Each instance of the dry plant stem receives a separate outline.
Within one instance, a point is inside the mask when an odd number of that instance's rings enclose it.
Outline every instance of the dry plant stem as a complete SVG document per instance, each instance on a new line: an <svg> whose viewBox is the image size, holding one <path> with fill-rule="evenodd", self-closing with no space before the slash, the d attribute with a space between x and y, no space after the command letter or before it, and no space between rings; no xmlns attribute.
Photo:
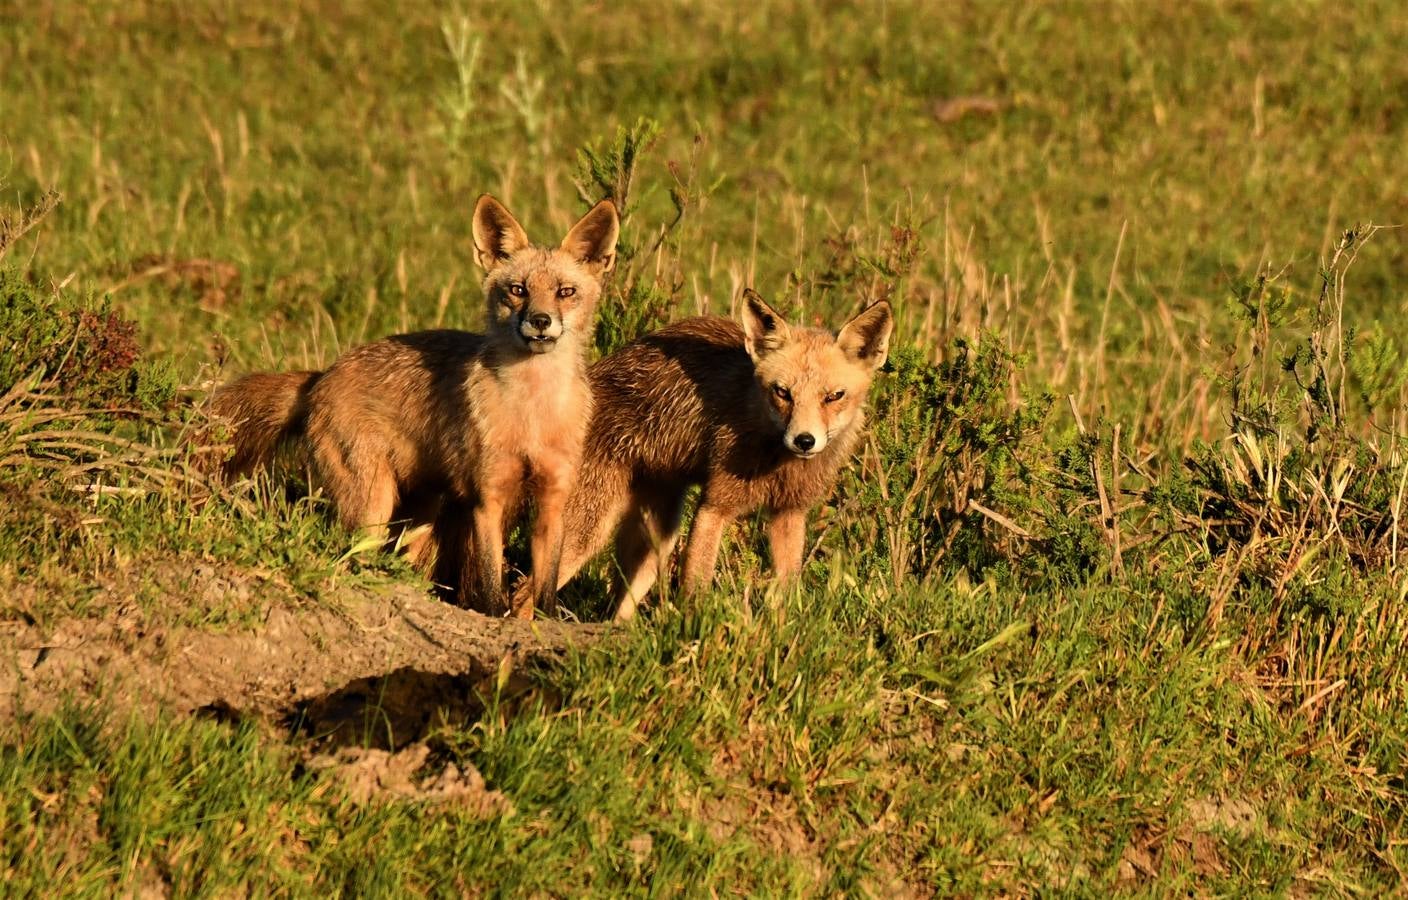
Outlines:
<svg viewBox="0 0 1408 900"><path fill-rule="evenodd" d="M25 235L35 228L58 206L62 198L58 191L51 189L31 206L22 208L14 213L0 208L0 261L3 261L9 250Z"/></svg>

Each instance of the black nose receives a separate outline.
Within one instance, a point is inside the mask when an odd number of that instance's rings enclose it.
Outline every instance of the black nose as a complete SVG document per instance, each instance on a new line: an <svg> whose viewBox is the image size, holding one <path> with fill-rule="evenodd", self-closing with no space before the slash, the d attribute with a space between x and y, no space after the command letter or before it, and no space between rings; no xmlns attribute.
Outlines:
<svg viewBox="0 0 1408 900"><path fill-rule="evenodd" d="M539 312L531 314L528 318L529 324L539 331L546 331L552 324L552 320L551 316L545 313Z"/></svg>
<svg viewBox="0 0 1408 900"><path fill-rule="evenodd" d="M793 443L795 448L804 452L810 450L816 443L814 436L809 433L802 433L794 436Z"/></svg>

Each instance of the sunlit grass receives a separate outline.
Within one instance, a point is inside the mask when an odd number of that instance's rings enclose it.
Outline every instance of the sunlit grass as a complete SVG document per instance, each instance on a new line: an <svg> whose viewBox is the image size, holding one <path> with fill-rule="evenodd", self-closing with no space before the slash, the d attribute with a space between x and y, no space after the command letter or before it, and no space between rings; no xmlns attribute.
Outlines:
<svg viewBox="0 0 1408 900"><path fill-rule="evenodd" d="M1408 18L1394 4L1096 4L672 5L303 3L0 3L0 197L8 322L0 350L8 380L63 371L66 312L102 295L137 328L145 375L104 389L141 415L76 402L90 382L0 389L0 619L39 626L104 615L98 585L126 585L154 623L258 630L261 613L226 597L175 603L192 568L217 563L277 579L279 602L314 604L345 578L422 580L329 523L319 497L267 480L212 494L185 440L201 426L202 384L245 370L325 365L349 345L405 329L476 326L481 300L468 251L468 213L481 190L500 195L538 239L562 230L595 197L630 187L621 263L597 331L600 351L681 315L726 311L748 283L796 318L833 324L868 300L889 297L900 315L891 363L872 395L872 436L810 529L808 573L797 592L769 594L754 522L726 545L714 593L689 600L668 593L643 621L537 675L537 688L490 697L476 725L432 734L433 764L472 764L513 804L513 815L485 818L410 800L358 804L306 764L309 747L261 724L133 717L85 705L7 725L0 766L0 867L15 893L165 890L175 894L871 894L1111 893L1340 894L1402 891L1405 752L1402 557L1405 253L1401 232L1357 227L1405 219L1395 174L1408 170ZM601 618L609 564L599 561L563 598L570 613ZM53 190L64 200L35 227L15 215ZM648 135L635 166L608 172L629 133Z"/></svg>

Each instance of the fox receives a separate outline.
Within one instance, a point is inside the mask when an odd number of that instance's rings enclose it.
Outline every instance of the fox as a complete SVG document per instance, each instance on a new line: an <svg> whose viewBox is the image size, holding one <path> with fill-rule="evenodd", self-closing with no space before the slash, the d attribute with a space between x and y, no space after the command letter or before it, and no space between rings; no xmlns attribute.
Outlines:
<svg viewBox="0 0 1408 900"><path fill-rule="evenodd" d="M863 432L866 399L873 379L886 360L893 323L891 307L884 300L871 304L836 332L789 324L751 287L744 292L741 323L725 317L688 318L639 339L593 365L589 373L596 404L577 485L566 503L566 542L559 572L559 589L613 538L620 574L615 619L631 619L661 574L678 539L687 491L695 485L703 488L683 558L682 589L693 593L712 579L723 533L738 518L762 507L770 515L767 530L775 576L784 582L799 574L803 563L807 513L830 493Z"/></svg>
<svg viewBox="0 0 1408 900"><path fill-rule="evenodd" d="M233 448L222 470L229 479L269 465L282 448L294 444L306 457L314 484L322 487L343 526L386 538L389 522L407 522L407 551L412 561L489 615L510 613L503 585L504 532L529 495L536 510L530 538L531 576L526 581L530 603L518 613L532 616L533 605L553 606L565 529L564 510L580 465L594 405L586 368L597 306L614 263L621 218L610 198L591 207L556 247L536 246L505 206L486 193L477 200L472 219L474 258L481 269L489 322L485 334L437 329L393 336L350 349L323 371L251 374L215 390L211 411L231 426Z"/></svg>

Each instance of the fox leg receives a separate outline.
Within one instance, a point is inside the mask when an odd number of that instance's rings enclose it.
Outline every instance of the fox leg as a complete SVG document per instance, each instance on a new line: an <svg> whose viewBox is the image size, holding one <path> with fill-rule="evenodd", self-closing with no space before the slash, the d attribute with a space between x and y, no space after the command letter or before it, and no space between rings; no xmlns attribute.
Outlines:
<svg viewBox="0 0 1408 900"><path fill-rule="evenodd" d="M628 473L610 469L605 463L596 465L592 471L580 470L581 478L568 500L564 514L564 534L562 555L558 570L557 589L561 589L608 543L630 508L630 486Z"/></svg>
<svg viewBox="0 0 1408 900"><path fill-rule="evenodd" d="M629 496L629 475L601 463L589 470L578 468L579 479L567 500L563 512L563 534L555 588L560 591L609 541L627 511ZM516 586L512 603L515 610L525 610L531 601L535 603L537 586L534 579L524 579Z"/></svg>
<svg viewBox="0 0 1408 900"><path fill-rule="evenodd" d="M405 520L404 529L399 539L408 561L418 570L428 575L433 571L438 550L438 537L436 533L444 502L440 495L423 495L400 499L400 516Z"/></svg>
<svg viewBox="0 0 1408 900"><path fill-rule="evenodd" d="M805 551L806 509L784 509L773 511L767 528L774 572L780 581L788 581L800 574Z"/></svg>
<svg viewBox="0 0 1408 900"><path fill-rule="evenodd" d="M344 524L353 529L360 529L370 536L387 537L389 524L393 517L397 496L396 482L389 466L384 463L375 468L372 472L357 479L349 492L350 496L340 500L334 495L334 501L341 508L346 507L348 511L339 514Z"/></svg>
<svg viewBox="0 0 1408 900"><path fill-rule="evenodd" d="M707 496L702 499L692 524L683 565L683 588L686 593L694 593L707 585L712 579L724 530L736 516L733 512L709 504Z"/></svg>
<svg viewBox="0 0 1408 900"><path fill-rule="evenodd" d="M314 405L309 415L306 428L314 479L327 493L342 524L350 530L384 537L397 501L397 484L384 434L376 429L341 420L336 404Z"/></svg>
<svg viewBox="0 0 1408 900"><path fill-rule="evenodd" d="M584 517L571 507L571 500L567 509L561 558L559 562L556 588L560 590L593 558L608 541L628 507L623 500L612 504L596 521L588 523L581 521Z"/></svg>
<svg viewBox="0 0 1408 900"><path fill-rule="evenodd" d="M479 586L474 561L474 547L472 531L472 505L462 499L451 497L441 503L428 542L429 547L423 559L428 569L427 573L436 586L449 592L458 606L469 607L475 600Z"/></svg>
<svg viewBox="0 0 1408 900"><path fill-rule="evenodd" d="M554 613L565 532L565 514L576 466L571 464L541 466L535 474L537 489L535 493L536 513L530 544L532 572L532 602L518 604L512 613L519 618L532 618L535 605L547 613Z"/></svg>
<svg viewBox="0 0 1408 900"><path fill-rule="evenodd" d="M506 511L515 505L517 486L522 476L521 466L501 464L482 474L480 488L470 513L471 529L469 559L461 573L461 592L474 599L472 603L488 615L499 616L507 611L503 590L504 522Z"/></svg>
<svg viewBox="0 0 1408 900"><path fill-rule="evenodd" d="M491 616L503 615L504 609L502 592L503 518L505 504L501 501L483 499L473 507L471 514L471 532L468 564L463 567L461 578L461 594L467 594L472 606Z"/></svg>
<svg viewBox="0 0 1408 900"><path fill-rule="evenodd" d="M403 547L408 561L417 571L428 574L433 568L438 552L438 548L433 531L427 530L404 542Z"/></svg>
<svg viewBox="0 0 1408 900"><path fill-rule="evenodd" d="M633 618L638 606L661 576L678 539L684 496L673 495L636 502L628 513L616 539L616 557L623 576L615 617L619 622Z"/></svg>
<svg viewBox="0 0 1408 900"><path fill-rule="evenodd" d="M367 460L346 460L341 455L314 444L314 470L318 481L327 493L339 520L347 529L385 537L397 500L396 480L388 461L374 456Z"/></svg>

